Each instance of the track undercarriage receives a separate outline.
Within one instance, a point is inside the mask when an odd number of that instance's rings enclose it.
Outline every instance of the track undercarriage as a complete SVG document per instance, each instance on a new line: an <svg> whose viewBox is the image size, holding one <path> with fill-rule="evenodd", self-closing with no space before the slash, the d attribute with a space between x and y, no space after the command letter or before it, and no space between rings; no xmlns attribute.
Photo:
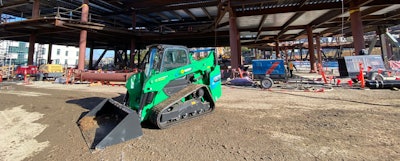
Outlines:
<svg viewBox="0 0 400 161"><path fill-rule="evenodd" d="M152 113L150 117L150 122L159 128L162 129L193 118L207 114L213 111L215 105L209 90L204 85L200 85L192 84L178 92L173 95L163 102L153 108L152 109Z"/></svg>

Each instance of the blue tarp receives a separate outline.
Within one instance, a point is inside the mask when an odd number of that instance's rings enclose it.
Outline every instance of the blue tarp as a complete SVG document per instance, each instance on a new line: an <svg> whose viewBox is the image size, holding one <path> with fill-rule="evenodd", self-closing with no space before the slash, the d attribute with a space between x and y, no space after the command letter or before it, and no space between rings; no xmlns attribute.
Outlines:
<svg viewBox="0 0 400 161"><path fill-rule="evenodd" d="M270 60L264 59L266 60L253 60L252 62L253 70L253 74L258 75L265 75L268 70L272 67L274 63L279 63L278 66L275 67L272 72L271 75L285 75L285 71L284 60L279 59L275 60Z"/></svg>

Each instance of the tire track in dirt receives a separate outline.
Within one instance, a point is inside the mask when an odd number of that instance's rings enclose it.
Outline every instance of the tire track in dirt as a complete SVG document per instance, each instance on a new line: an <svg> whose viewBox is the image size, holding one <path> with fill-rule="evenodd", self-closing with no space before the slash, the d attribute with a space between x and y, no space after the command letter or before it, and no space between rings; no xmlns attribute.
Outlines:
<svg viewBox="0 0 400 161"><path fill-rule="evenodd" d="M0 112L0 119L5 121L0 121L0 131L2 131L0 134L0 160L9 161L17 161L22 160L39 152L49 145L48 141L40 143L34 138L46 129L47 125L43 125L38 123L33 122L40 119L45 115L37 112L28 112L22 108L22 105L10 109L6 109Z"/></svg>

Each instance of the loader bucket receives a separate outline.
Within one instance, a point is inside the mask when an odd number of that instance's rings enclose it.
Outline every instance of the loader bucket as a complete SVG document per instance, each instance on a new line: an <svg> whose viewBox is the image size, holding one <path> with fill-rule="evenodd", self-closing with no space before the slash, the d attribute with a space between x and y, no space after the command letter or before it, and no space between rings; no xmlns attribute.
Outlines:
<svg viewBox="0 0 400 161"><path fill-rule="evenodd" d="M108 146L116 144L132 139L142 136L142 130L139 117L137 113L133 110L123 105L112 99L105 99L93 109L78 121L78 125L86 142L90 149L103 149Z"/></svg>

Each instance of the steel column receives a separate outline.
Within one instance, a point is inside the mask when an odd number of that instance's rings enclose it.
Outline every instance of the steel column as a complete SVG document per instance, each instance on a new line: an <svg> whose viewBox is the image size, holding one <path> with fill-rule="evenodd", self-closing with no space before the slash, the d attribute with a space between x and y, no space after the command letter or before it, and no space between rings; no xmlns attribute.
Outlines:
<svg viewBox="0 0 400 161"><path fill-rule="evenodd" d="M319 62L322 66L322 57L321 48L320 41L320 37L318 34L316 37L316 46L317 54L318 64Z"/></svg>
<svg viewBox="0 0 400 161"><path fill-rule="evenodd" d="M236 17L232 10L230 13L229 11L229 28L230 40L231 58L231 69L235 69L239 67L241 64L241 58L240 43L238 31L237 26Z"/></svg>
<svg viewBox="0 0 400 161"><path fill-rule="evenodd" d="M135 30L136 28L136 13L134 10L132 13L132 30Z"/></svg>
<svg viewBox="0 0 400 161"><path fill-rule="evenodd" d="M118 54L117 56L118 52L116 48L114 48L114 63L113 63L115 67L117 65L118 61Z"/></svg>
<svg viewBox="0 0 400 161"><path fill-rule="evenodd" d="M316 72L315 65L315 59L314 48L314 44L313 37L312 28L311 26L307 26L307 30L308 42L308 48L309 52L308 52L310 56L310 73L314 73Z"/></svg>
<svg viewBox="0 0 400 161"><path fill-rule="evenodd" d="M351 21L351 29L353 38L353 42L355 51L355 55L359 55L360 51L365 48L365 43L363 35L364 35L363 28L363 24L362 24L360 8L357 6L353 6L351 2L350 12L349 10Z"/></svg>
<svg viewBox="0 0 400 161"><path fill-rule="evenodd" d="M84 71L85 55L86 51L87 35L87 30L81 30L80 34L79 51L79 55L78 70ZM89 7L88 2L89 4L88 0L83 0L82 9L81 18L81 22L88 22Z"/></svg>
<svg viewBox="0 0 400 161"><path fill-rule="evenodd" d="M47 64L52 64L52 58L51 60L52 54L52 45L50 42L48 50Z"/></svg>
<svg viewBox="0 0 400 161"><path fill-rule="evenodd" d="M385 32L386 34L387 29L384 27L378 27L378 32L381 45L381 50L382 56L381 54L382 59L385 63L385 65L387 65L388 57L388 53L387 42Z"/></svg>
<svg viewBox="0 0 400 161"><path fill-rule="evenodd" d="M33 65L33 59L35 50L34 47L36 40L36 35L37 34L33 33L30 35L29 42L28 56L28 60L27 64L29 65ZM39 13L40 1L41 0L34 0L32 11L32 19L35 19L40 17Z"/></svg>
<svg viewBox="0 0 400 161"><path fill-rule="evenodd" d="M276 56L276 60L277 59L281 57L280 54L279 46L279 42L278 39L275 43L275 48L276 54L275 52Z"/></svg>
<svg viewBox="0 0 400 161"><path fill-rule="evenodd" d="M28 56L28 60L27 65L33 65L33 60L35 48L36 34L37 33L32 33L29 38L29 43Z"/></svg>
<svg viewBox="0 0 400 161"><path fill-rule="evenodd" d="M289 55L288 57L288 50L286 46L284 51L285 57L285 64L289 65L288 64L288 62L289 58L288 60Z"/></svg>
<svg viewBox="0 0 400 161"><path fill-rule="evenodd" d="M32 13L32 19L36 19L40 17L40 0L34 0L33 4Z"/></svg>
<svg viewBox="0 0 400 161"><path fill-rule="evenodd" d="M131 39L130 54L130 68L134 68L135 66L134 62L135 58L135 54L136 42L134 38Z"/></svg>
<svg viewBox="0 0 400 161"><path fill-rule="evenodd" d="M93 66L93 59L94 51L94 47L93 46L95 45L91 45L89 59L89 68L88 66L89 70L92 70L96 68Z"/></svg>

